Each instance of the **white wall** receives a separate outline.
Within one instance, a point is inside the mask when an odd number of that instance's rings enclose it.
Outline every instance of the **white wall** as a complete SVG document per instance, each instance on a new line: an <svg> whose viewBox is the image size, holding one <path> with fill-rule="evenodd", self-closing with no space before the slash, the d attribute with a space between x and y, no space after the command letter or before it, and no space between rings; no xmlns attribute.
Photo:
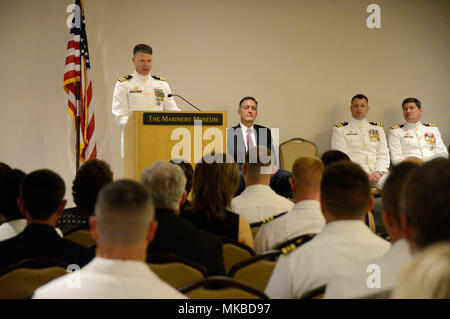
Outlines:
<svg viewBox="0 0 450 319"><path fill-rule="evenodd" d="M111 99L115 81L119 77L132 72L131 51L136 43L148 43L154 48L152 73L167 78L174 93L179 93L204 110L228 110L229 126L238 123L237 104L244 95L254 95L260 103L258 123L280 129L280 141L299 136L314 141L322 153L330 148L331 129L334 124L348 119L350 98L357 93L368 95L370 108L368 119L384 123L387 134L390 126L402 122L401 101L410 95L419 98L423 104L423 121L437 123L446 144L450 143L449 84L450 65L449 60L450 2L446 0L397 1L391 0L374 1L381 7L381 29L370 29L366 27L367 7L372 1L344 0L281 0L275 1L247 0L190 0L141 1L135 0L84 0L92 71L98 157L111 163L116 177L120 177L123 165L120 156L120 131L111 114ZM65 180L68 187L67 198L71 201L70 188L75 172L73 123L66 111L66 96L62 86L65 52L69 31L66 26L66 6L74 1L65 0L13 1L0 0L0 98L0 160L27 172L44 167L57 171ZM187 104L177 100L182 110L191 110Z"/></svg>

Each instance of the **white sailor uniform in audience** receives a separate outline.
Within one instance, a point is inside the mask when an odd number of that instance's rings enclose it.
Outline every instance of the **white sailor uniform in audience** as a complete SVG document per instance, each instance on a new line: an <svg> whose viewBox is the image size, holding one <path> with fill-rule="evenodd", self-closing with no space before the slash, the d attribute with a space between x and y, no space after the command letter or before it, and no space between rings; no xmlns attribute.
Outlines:
<svg viewBox="0 0 450 319"><path fill-rule="evenodd" d="M405 239L399 239L394 243L386 254L379 258L351 266L341 272L327 284L326 290L324 298L329 299L336 299L363 298L383 291L390 290L395 286L400 273L410 260L411 256L408 243ZM380 277L375 277L378 273Z"/></svg>
<svg viewBox="0 0 450 319"><path fill-rule="evenodd" d="M435 124L431 123L426 123L422 124L420 121L416 123L410 123L406 122L400 125L392 126L390 131L389 140L389 146L392 164L396 165L409 157L416 157L424 161L428 161L438 157L448 157L448 151L444 144L439 130Z"/></svg>
<svg viewBox="0 0 450 319"><path fill-rule="evenodd" d="M123 130L132 111L180 111L172 97L168 99L168 94L172 94L169 85L165 79L154 75L141 75L136 70L133 74L122 77L116 83L113 95L112 108L112 112L115 117L122 128L122 157L123 155Z"/></svg>
<svg viewBox="0 0 450 319"><path fill-rule="evenodd" d="M327 224L322 232L316 235L313 239L286 255L281 255L264 292L271 298L300 298L304 293L328 283L340 271L354 264L382 256L389 250L390 243L374 234L361 220L339 220Z"/></svg>
<svg viewBox="0 0 450 319"><path fill-rule="evenodd" d="M292 209L288 213L262 225L259 229L254 239L255 247L255 251L259 254L272 249L278 245L288 240L304 234L312 233L316 234L321 232L325 226L325 219L321 211L320 202L315 200L303 200L296 203Z"/></svg>
<svg viewBox="0 0 450 319"><path fill-rule="evenodd" d="M160 279L150 268L146 263L140 261L112 259L97 257L79 271L72 272L56 279L36 290L32 299L140 299L182 299L187 297L180 293L175 289Z"/></svg>
<svg viewBox="0 0 450 319"><path fill-rule="evenodd" d="M277 214L291 210L294 205L294 203L286 198L279 195L269 186L260 184L248 186L239 196L233 198L230 205L230 210L246 218L249 223L258 222Z"/></svg>
<svg viewBox="0 0 450 319"><path fill-rule="evenodd" d="M382 124L374 122L369 122L365 119L359 120L352 118L348 122L344 122L337 124L333 127L333 131L331 145L331 149L341 151L347 154L352 161L360 165L366 173L373 173L378 171L382 175L387 173L390 165L389 151L387 145L385 134ZM372 185L376 187L378 185Z"/></svg>

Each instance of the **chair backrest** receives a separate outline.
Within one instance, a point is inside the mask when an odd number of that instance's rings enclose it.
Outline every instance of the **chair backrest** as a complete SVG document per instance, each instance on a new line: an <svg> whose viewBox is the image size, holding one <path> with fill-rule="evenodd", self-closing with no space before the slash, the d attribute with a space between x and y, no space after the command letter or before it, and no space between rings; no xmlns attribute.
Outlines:
<svg viewBox="0 0 450 319"><path fill-rule="evenodd" d="M239 282L228 277L220 276L212 276L189 284L178 289L182 293L192 299L268 299L267 295L260 291L243 283Z"/></svg>
<svg viewBox="0 0 450 319"><path fill-rule="evenodd" d="M292 172L292 167L296 159L302 156L317 156L317 146L312 142L302 138L293 138L280 144L279 149L281 169L286 170Z"/></svg>
<svg viewBox="0 0 450 319"><path fill-rule="evenodd" d="M244 244L238 242L232 239L224 237L220 237L223 243L223 248L222 250L225 270L226 274L230 270L232 266L255 255L255 251L251 248Z"/></svg>
<svg viewBox="0 0 450 319"><path fill-rule="evenodd" d="M148 264L152 271L162 280L166 282L174 288L178 288L208 276L207 269L201 265L176 255L167 253L168 254L162 254L154 255L153 258L150 258Z"/></svg>
<svg viewBox="0 0 450 319"><path fill-rule="evenodd" d="M318 287L307 292L300 297L300 299L322 299L324 296L326 288L326 285L321 285L323 286Z"/></svg>
<svg viewBox="0 0 450 319"><path fill-rule="evenodd" d="M35 290L50 281L67 273L67 267L69 264L62 261L52 259L40 258L29 258L31 259L26 259L0 270L0 298L3 299L9 298L20 299L30 298Z"/></svg>
<svg viewBox="0 0 450 319"><path fill-rule="evenodd" d="M312 239L316 234L312 233L308 234L306 234L300 235L286 241L279 244L273 249L278 250L279 250L284 254L286 254L297 248Z"/></svg>
<svg viewBox="0 0 450 319"><path fill-rule="evenodd" d="M70 240L79 244L86 247L91 247L95 244L96 244L95 240L92 238L90 230L86 230L82 229L84 230L78 230L69 234L66 236L64 236L64 238Z"/></svg>
<svg viewBox="0 0 450 319"><path fill-rule="evenodd" d="M228 273L228 276L240 282L244 283L261 291L264 291L266 287L274 268L276 264L276 257L280 255L282 251L276 250L272 250L264 253L260 255L256 255L233 266Z"/></svg>

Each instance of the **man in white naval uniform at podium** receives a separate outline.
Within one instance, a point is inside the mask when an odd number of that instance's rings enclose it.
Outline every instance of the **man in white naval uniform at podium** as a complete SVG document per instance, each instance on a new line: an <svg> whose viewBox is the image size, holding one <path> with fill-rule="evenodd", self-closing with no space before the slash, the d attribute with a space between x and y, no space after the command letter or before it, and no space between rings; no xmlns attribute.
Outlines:
<svg viewBox="0 0 450 319"><path fill-rule="evenodd" d="M360 165L367 174L370 182L371 186L381 189L385 178L382 178L388 171L390 163L389 151L387 145L386 139L382 124L374 122L369 122L365 119L369 109L368 101L367 97L361 94L357 94L352 98L350 109L352 117L348 122L344 122L337 124L333 127L333 131L331 145L331 149L341 151L347 154L352 161Z"/></svg>
<svg viewBox="0 0 450 319"><path fill-rule="evenodd" d="M134 111L180 111L173 98L168 97L171 91L167 81L163 78L150 74L152 66L152 48L145 44L139 44L134 47L132 61L135 66L135 70L133 74L127 75L117 80L113 94L112 111L122 129L121 148L121 153L123 158L123 132L131 112Z"/></svg>
<svg viewBox="0 0 450 319"><path fill-rule="evenodd" d="M409 157L415 157L424 161L428 161L438 157L448 158L448 150L443 142L440 132L436 125L432 123L421 123L420 118L422 113L421 102L416 98L411 97L404 100L402 104L403 115L405 120L405 124L396 125L391 127L389 138L389 146L392 163L396 165Z"/></svg>

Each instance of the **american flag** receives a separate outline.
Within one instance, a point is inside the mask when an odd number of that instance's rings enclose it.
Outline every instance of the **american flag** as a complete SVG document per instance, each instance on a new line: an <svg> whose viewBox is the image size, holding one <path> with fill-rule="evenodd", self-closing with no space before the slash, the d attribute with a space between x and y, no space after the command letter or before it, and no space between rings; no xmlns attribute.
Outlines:
<svg viewBox="0 0 450 319"><path fill-rule="evenodd" d="M68 95L68 111L74 120L76 125L76 119L78 114L80 117L80 158L83 162L96 157L95 127L94 110L91 104L92 98L92 85L89 73L90 67L90 62L85 24L83 0L76 0L74 16L72 22L69 39L67 46L64 74L64 89ZM79 98L77 96L77 82L79 82ZM77 99L79 99L79 111L76 106Z"/></svg>

